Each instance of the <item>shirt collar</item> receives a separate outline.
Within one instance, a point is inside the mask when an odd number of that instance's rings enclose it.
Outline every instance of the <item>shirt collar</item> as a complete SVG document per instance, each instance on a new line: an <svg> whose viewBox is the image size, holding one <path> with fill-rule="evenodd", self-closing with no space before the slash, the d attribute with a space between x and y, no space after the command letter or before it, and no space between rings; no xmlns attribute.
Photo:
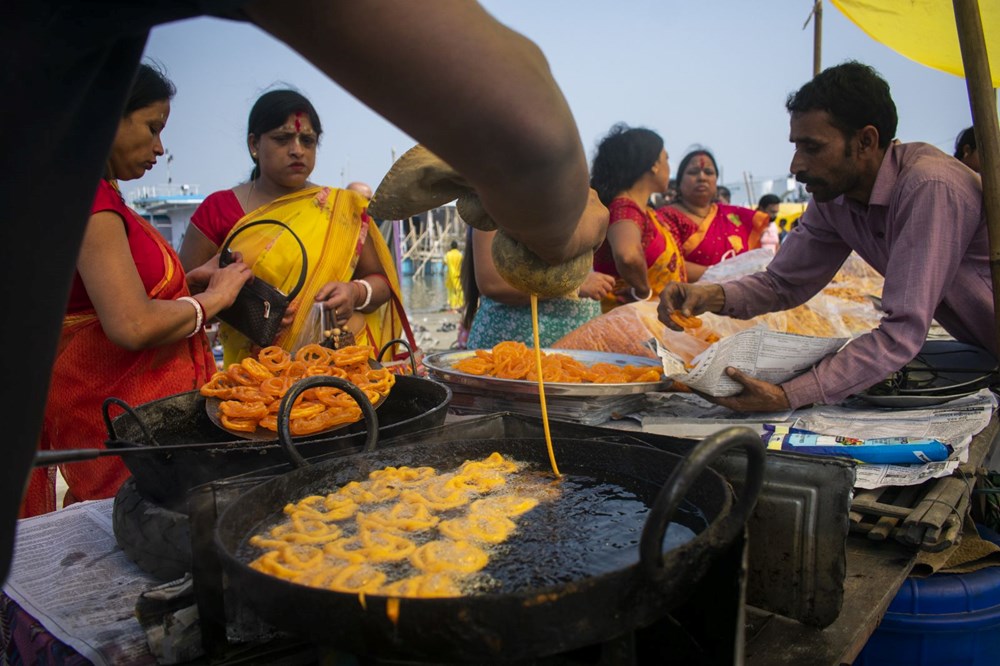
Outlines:
<svg viewBox="0 0 1000 666"><path fill-rule="evenodd" d="M869 200L868 205L888 206L900 172L900 156L897 150L900 144L892 143L888 148L881 163Z"/></svg>
<svg viewBox="0 0 1000 666"><path fill-rule="evenodd" d="M842 194L829 202L841 207L845 206L859 210L863 210L873 205L880 206L888 206L900 171L899 161L900 157L896 149L900 144L892 143L888 148L880 165L867 206L849 198Z"/></svg>

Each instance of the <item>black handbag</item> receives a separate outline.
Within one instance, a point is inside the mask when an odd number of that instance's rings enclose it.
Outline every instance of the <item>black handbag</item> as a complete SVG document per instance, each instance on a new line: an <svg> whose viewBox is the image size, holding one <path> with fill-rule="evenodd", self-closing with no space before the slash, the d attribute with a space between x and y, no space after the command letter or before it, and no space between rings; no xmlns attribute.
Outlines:
<svg viewBox="0 0 1000 666"><path fill-rule="evenodd" d="M282 319L288 307L303 287L307 274L307 256L305 247L296 234L284 223L274 220L258 220L242 226L226 240L221 251L219 262L221 268L233 262L233 256L229 248L234 238L244 231L254 226L267 224L280 226L287 230L299 245L302 251L302 265L299 280L291 292L287 295L258 277L244 284L232 306L218 313L218 318L246 336L259 346L264 347L272 344L280 328Z"/></svg>

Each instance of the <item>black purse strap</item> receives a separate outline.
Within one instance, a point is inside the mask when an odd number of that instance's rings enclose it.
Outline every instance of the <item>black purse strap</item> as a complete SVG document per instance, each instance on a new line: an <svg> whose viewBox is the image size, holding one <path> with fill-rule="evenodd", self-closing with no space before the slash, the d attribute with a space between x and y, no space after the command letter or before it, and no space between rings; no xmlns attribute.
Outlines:
<svg viewBox="0 0 1000 666"><path fill-rule="evenodd" d="M288 225L276 220L265 219L250 222L240 227L226 239L220 252L220 267L224 267L233 261L229 247L234 239L241 233L251 227L259 225L276 225L282 227L289 232L298 244L302 253L302 261L301 272L297 283L290 293L286 294L289 300L294 300L304 285L307 275L308 266L307 253L303 243L295 233Z"/></svg>

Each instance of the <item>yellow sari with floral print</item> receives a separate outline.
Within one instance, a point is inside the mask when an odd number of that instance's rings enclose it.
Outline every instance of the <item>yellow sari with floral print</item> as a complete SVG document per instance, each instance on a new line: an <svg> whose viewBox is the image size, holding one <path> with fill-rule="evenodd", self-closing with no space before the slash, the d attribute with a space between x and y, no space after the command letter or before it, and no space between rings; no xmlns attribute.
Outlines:
<svg viewBox="0 0 1000 666"><path fill-rule="evenodd" d="M365 241L370 238L382 269L382 276L389 287L392 296L385 304L368 314L356 312L348 326L358 345L371 345L376 353L388 342L399 337L406 317L400 299L399 281L391 254L377 227L367 213L368 200L353 191L324 187L312 187L279 198L247 214L235 224L229 235L233 236L241 227L253 221L271 219L281 221L291 228L306 248L308 269L305 284L295 300L296 314L290 325L279 332L274 344L293 352L303 345L322 341L311 336L316 324L315 297L321 287L330 282L348 282L352 279ZM302 256L300 247L284 229L276 225L257 225L232 240L231 250L242 253L243 259L255 275L285 293L290 292L300 277ZM256 351L251 340L223 322L220 329L225 364L235 363Z"/></svg>

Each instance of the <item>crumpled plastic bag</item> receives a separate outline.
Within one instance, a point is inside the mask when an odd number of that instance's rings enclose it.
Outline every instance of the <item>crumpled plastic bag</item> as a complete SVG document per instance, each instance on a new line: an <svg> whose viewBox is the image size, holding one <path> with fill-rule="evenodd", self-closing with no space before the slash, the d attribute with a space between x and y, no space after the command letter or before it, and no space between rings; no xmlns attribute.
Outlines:
<svg viewBox="0 0 1000 666"><path fill-rule="evenodd" d="M668 350L687 363L710 346L711 342L761 324L774 331L831 338L855 337L876 328L882 315L870 297L881 293L882 278L856 255L852 255L828 287L804 304L788 311L769 313L745 321L708 313L698 315L703 323L701 327L680 332L669 328L657 319L657 302L635 302L621 306L586 323L554 343L551 347L609 352L656 358L654 337ZM761 253L743 262L737 261L742 257L753 254L755 250L723 263L731 264L724 270L735 278L739 269L751 269L761 261Z"/></svg>
<svg viewBox="0 0 1000 666"><path fill-rule="evenodd" d="M735 256L708 267L698 281L704 283L723 283L747 275L763 271L775 256L774 250L768 248L758 248Z"/></svg>

